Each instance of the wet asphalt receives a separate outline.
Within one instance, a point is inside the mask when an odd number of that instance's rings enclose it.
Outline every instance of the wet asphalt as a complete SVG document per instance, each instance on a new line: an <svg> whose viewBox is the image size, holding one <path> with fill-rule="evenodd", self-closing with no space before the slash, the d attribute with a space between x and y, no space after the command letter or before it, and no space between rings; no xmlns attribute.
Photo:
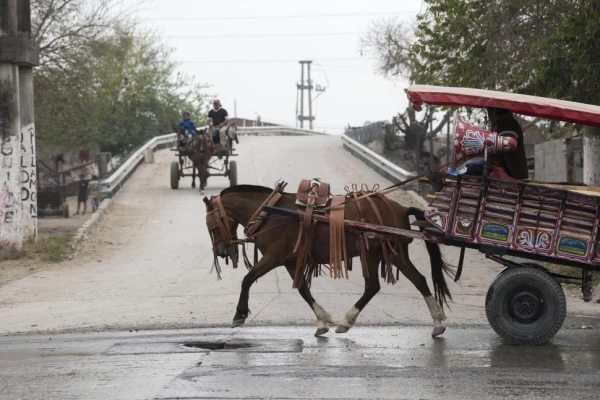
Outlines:
<svg viewBox="0 0 600 400"><path fill-rule="evenodd" d="M167 151L156 154L156 164L143 165L115 198L112 209L88 241L96 246L90 253L54 269L44 270L0 288L0 399L471 399L600 399L600 323L597 304L583 303L577 294L568 296L568 319L553 341L541 347L516 347L503 344L485 319L484 300L489 284L500 268L475 252L470 252L460 284L451 284L454 297L444 336L431 339L431 318L422 297L407 280L384 286L358 319L357 326L342 336L331 331L325 337L314 338L315 316L292 287L286 270L275 271L260 279L251 292L251 317L241 329L226 329L234 314L244 270L225 269L222 282L210 273L212 261L209 237L204 225L204 207L197 190L189 189L189 177L176 192L168 186L168 167L174 156ZM390 184L345 152L336 138L244 138L239 157L240 182L271 186L280 177L290 182L290 192L302 177L324 177L339 194L347 184L380 182L382 187ZM316 299L338 320L362 294L364 283L359 273L353 273L348 280L316 279L313 289ZM411 246L411 256L419 269L428 277L428 259L422 242ZM216 194L228 185L225 178L210 179L207 195ZM450 248L443 251L454 263L458 253ZM402 204L412 205L408 196L397 193Z"/></svg>
<svg viewBox="0 0 600 400"><path fill-rule="evenodd" d="M275 327L199 329L164 331L110 332L74 334L6 336L0 338L0 398L7 399L386 399L597 399L600 388L600 340L595 329L564 329L547 345L536 347L506 346L489 327L466 327L450 329L439 339L430 338L430 327L355 327L348 334L339 335L332 332L315 339L312 326L301 327Z"/></svg>

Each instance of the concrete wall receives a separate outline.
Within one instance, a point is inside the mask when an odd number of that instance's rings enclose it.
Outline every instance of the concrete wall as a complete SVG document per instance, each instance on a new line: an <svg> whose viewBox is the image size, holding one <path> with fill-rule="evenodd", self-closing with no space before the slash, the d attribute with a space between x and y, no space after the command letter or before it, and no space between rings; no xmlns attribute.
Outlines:
<svg viewBox="0 0 600 400"><path fill-rule="evenodd" d="M535 145L535 178L537 181L550 182L565 182L569 181L568 175L569 171L567 149L567 144L565 139L557 139Z"/></svg>

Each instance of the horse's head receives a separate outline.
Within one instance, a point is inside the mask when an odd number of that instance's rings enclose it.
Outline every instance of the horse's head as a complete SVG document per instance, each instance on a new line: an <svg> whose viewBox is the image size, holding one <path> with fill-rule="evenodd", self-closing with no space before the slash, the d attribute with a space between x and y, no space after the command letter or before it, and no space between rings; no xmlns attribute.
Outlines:
<svg viewBox="0 0 600 400"><path fill-rule="evenodd" d="M203 200L206 206L206 223L211 239L213 250L215 257L215 265L218 265L217 257L221 257L227 259L231 258L235 267L237 262L237 232L238 222L228 214L220 196L213 196L209 199L205 196Z"/></svg>

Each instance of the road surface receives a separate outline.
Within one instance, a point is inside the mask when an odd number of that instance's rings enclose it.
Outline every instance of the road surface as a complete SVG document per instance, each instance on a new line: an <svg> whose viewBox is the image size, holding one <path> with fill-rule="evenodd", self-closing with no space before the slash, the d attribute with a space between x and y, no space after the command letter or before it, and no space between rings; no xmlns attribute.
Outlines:
<svg viewBox="0 0 600 400"><path fill-rule="evenodd" d="M403 278L394 286L382 284L382 289L358 318L357 326L343 337L332 332L324 339L312 339L315 323L314 314L292 287L291 280L284 268L270 273L253 286L249 299L252 313L243 327L236 330L225 329L233 318L245 269L224 266L223 281L210 273L212 260L202 197L186 177L177 191L169 188L169 164L175 157L168 150L155 153L155 163L143 165L115 198L109 214L70 261L0 287L0 333L6 336L0 346L1 398L20 398L19 389L27 398L85 398L239 398L268 396L270 386L273 397L336 398L386 397L391 398L464 398L469 393L476 398L489 389L497 398L520 394L551 398L553 393L586 394L598 389L596 330L579 329L600 326L595 318L596 305L583 303L576 293L568 296L569 319L551 346L522 352L500 344L486 321L483 300L489 284L500 268L476 252L469 250L461 283L449 285L455 300L446 311L448 330L440 342L430 339L431 317L418 291ZM344 186L356 183L391 185L343 149L339 137L242 137L238 150L238 182L272 187L279 178L289 182L288 191L295 191L300 179L317 177L332 184L332 192L343 193ZM163 341L194 341L204 337L258 339L293 347L294 351L257 354L249 352L173 353ZM348 280L314 279L312 291L317 301L338 320L363 293L363 281L358 268ZM422 242L410 246L411 259L428 278L429 260ZM206 195L216 195L229 184L224 177L210 177ZM419 204L404 192L397 192L393 198L408 206ZM451 263L458 259L458 250L446 247L444 254ZM147 339L157 350L138 350ZM287 385L301 385L296 395L286 389ZM514 392L502 389L506 382L515 387ZM124 396L123 388L132 388L131 396ZM118 344L127 337L132 345ZM473 392L464 388L472 381ZM166 334L157 329L177 330ZM532 367L521 358L525 353ZM563 384L573 378L573 385Z"/></svg>

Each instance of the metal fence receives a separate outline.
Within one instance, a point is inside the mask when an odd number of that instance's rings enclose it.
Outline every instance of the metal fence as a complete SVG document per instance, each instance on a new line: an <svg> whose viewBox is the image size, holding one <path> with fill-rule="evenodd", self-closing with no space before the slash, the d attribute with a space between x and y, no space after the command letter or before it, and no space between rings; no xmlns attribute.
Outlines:
<svg viewBox="0 0 600 400"><path fill-rule="evenodd" d="M346 128L345 135L359 143L364 144L368 144L373 141L378 140L383 140L385 136L385 130L383 126L385 124L382 122L376 122L360 127L350 127Z"/></svg>

